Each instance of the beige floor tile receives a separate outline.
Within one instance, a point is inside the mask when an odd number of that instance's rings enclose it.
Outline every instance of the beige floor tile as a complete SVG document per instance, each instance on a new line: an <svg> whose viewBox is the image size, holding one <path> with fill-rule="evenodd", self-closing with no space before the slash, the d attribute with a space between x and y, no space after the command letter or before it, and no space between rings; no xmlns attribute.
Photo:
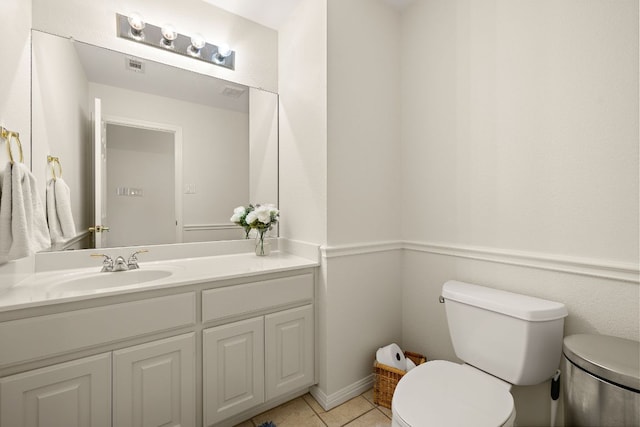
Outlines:
<svg viewBox="0 0 640 427"><path fill-rule="evenodd" d="M377 406L378 411L379 410L385 415L391 419L392 417L392 413L391 409L381 406Z"/></svg>
<svg viewBox="0 0 640 427"><path fill-rule="evenodd" d="M373 389L369 389L361 395L366 399L379 410L388 417L390 418L392 417L392 413L391 409L385 407L380 405L375 404L374 401Z"/></svg>
<svg viewBox="0 0 640 427"><path fill-rule="evenodd" d="M344 427L391 427L391 420L381 412L377 409L373 409L360 417L349 423Z"/></svg>
<svg viewBox="0 0 640 427"><path fill-rule="evenodd" d="M255 427L253 422L250 420L248 420L244 422L235 426L236 427Z"/></svg>
<svg viewBox="0 0 640 427"><path fill-rule="evenodd" d="M273 422L279 427L325 427L325 425L306 402L301 398L297 398L273 409L256 416L251 420L257 425L269 421Z"/></svg>
<svg viewBox="0 0 640 427"><path fill-rule="evenodd" d="M370 389L360 395L366 399L366 400L375 405L374 402L373 393L373 389Z"/></svg>
<svg viewBox="0 0 640 427"><path fill-rule="evenodd" d="M373 405L362 396L358 396L327 412L319 413L320 418L326 423L328 427L335 427L342 426L373 409Z"/></svg>
<svg viewBox="0 0 640 427"><path fill-rule="evenodd" d="M308 405L318 414L326 412L322 407L315 399L311 394L308 393L303 396L303 398Z"/></svg>

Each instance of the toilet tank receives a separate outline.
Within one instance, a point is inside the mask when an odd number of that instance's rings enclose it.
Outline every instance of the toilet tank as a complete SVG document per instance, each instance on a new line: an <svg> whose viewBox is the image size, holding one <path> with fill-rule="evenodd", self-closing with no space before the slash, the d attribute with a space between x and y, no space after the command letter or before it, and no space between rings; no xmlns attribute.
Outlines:
<svg viewBox="0 0 640 427"><path fill-rule="evenodd" d="M515 385L532 385L541 383L552 377L559 366L562 352L564 318L569 314L564 304L533 297L472 284L455 281L449 281L444 284L442 289L450 335L456 355L466 363Z"/></svg>

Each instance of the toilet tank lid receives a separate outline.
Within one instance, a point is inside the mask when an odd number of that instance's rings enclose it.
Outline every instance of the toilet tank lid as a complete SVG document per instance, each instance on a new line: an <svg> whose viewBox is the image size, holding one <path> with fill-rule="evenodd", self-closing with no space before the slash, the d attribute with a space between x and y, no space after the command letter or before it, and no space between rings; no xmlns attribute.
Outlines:
<svg viewBox="0 0 640 427"><path fill-rule="evenodd" d="M443 285L442 294L444 298L521 319L534 322L549 321L563 318L567 316L568 312L564 304L539 298L496 289L473 284L450 280Z"/></svg>

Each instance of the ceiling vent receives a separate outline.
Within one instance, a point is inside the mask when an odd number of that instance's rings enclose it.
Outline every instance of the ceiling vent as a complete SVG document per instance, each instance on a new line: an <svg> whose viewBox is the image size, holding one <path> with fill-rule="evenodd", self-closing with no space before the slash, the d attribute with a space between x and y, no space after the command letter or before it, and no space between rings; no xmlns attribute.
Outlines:
<svg viewBox="0 0 640 427"><path fill-rule="evenodd" d="M222 95L234 98L237 98L241 96L245 91L245 90L246 89L237 87L231 86L225 86L221 92Z"/></svg>
<svg viewBox="0 0 640 427"><path fill-rule="evenodd" d="M145 71L145 63L142 61L138 59L132 58L127 58L129 57L125 58L125 65L126 69L139 73L144 73Z"/></svg>

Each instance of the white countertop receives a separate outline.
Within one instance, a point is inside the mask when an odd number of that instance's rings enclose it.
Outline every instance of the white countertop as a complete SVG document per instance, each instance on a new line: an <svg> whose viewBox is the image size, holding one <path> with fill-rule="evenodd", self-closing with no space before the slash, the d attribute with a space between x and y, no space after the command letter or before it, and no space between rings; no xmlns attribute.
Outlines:
<svg viewBox="0 0 640 427"><path fill-rule="evenodd" d="M269 256L259 257L252 253L246 253L146 262L139 262L140 271L145 270L161 269L171 271L171 276L142 283L99 289L76 289L68 291L53 288L53 284L59 284L65 281L100 272L100 267L83 268L42 272L33 274L11 287L0 291L0 312L4 312L32 307L63 303L149 290L170 288L200 283L217 281L307 268L318 267L318 262L284 252L275 251ZM105 274L127 274L127 271L115 273L102 273Z"/></svg>

